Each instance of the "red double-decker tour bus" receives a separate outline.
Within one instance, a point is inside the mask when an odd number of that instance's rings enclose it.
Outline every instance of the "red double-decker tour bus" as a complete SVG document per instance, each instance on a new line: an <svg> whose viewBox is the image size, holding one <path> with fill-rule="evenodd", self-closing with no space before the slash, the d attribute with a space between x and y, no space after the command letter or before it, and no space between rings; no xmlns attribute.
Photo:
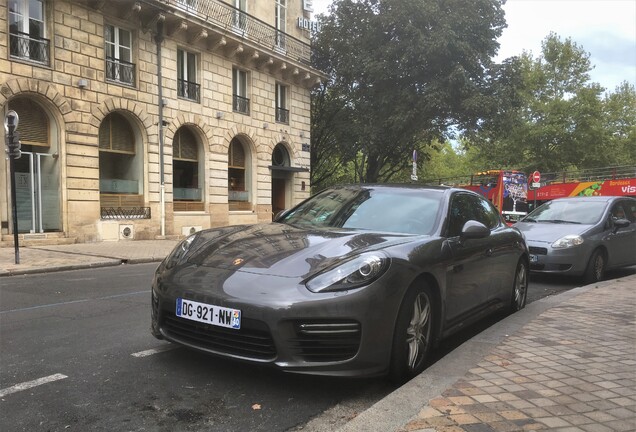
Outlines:
<svg viewBox="0 0 636 432"><path fill-rule="evenodd" d="M621 166L617 167L609 167L572 171L567 171L551 173L540 173L540 187L536 188L530 187L527 194L527 199L531 209L549 200L565 197L588 196L636 196L636 166Z"/></svg>

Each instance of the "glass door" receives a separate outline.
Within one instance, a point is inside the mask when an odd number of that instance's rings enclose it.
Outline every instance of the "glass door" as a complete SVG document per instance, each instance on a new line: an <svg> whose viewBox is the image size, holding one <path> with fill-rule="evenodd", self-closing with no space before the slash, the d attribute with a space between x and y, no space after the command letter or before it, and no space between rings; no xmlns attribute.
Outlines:
<svg viewBox="0 0 636 432"><path fill-rule="evenodd" d="M41 233L61 230L59 186L59 178L56 158L49 154L23 151L21 158L15 161L16 204L18 220L18 233Z"/></svg>

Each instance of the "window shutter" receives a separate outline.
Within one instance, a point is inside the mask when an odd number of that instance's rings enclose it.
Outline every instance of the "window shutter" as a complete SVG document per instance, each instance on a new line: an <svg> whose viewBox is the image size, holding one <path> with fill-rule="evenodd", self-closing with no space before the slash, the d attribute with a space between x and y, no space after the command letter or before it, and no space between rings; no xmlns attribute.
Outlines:
<svg viewBox="0 0 636 432"><path fill-rule="evenodd" d="M241 143L237 140L233 140L230 145L229 166L234 167L238 167L245 168L245 155L243 147Z"/></svg>
<svg viewBox="0 0 636 432"><path fill-rule="evenodd" d="M104 120L100 126L99 137L99 147L101 150L135 154L135 144L134 135L131 127L128 121L122 115L115 113L110 113Z"/></svg>
<svg viewBox="0 0 636 432"><path fill-rule="evenodd" d="M49 132L49 124L47 115L41 107L36 102L22 98L9 102L9 108L16 111L19 117L18 131L20 135L20 140L23 144L50 147L48 132Z"/></svg>
<svg viewBox="0 0 636 432"><path fill-rule="evenodd" d="M173 158L179 160L198 161L198 152L196 139L192 132L186 128L180 128L175 136L173 143L174 146L173 151Z"/></svg>

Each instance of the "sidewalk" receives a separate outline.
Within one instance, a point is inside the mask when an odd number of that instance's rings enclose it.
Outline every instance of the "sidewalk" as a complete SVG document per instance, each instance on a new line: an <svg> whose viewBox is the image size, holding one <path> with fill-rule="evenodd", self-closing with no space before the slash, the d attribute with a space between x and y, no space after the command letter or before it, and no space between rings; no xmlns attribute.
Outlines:
<svg viewBox="0 0 636 432"><path fill-rule="evenodd" d="M533 431L585 432L636 431L636 274L571 290L563 294L536 301L469 340L415 378L345 424L339 432L488 432ZM20 265L14 264L14 248L0 248L0 276L159 261L171 251L178 240L145 240L30 247L20 247Z"/></svg>
<svg viewBox="0 0 636 432"><path fill-rule="evenodd" d="M15 265L15 248L0 248L0 276L24 274L95 267L113 266L128 263L159 262L171 251L178 242L177 240L138 240L132 241L99 242L93 243L23 247L19 247L20 264Z"/></svg>
<svg viewBox="0 0 636 432"><path fill-rule="evenodd" d="M406 384L342 427L339 432L485 432L530 431L589 432L636 431L636 274L572 290L560 295L536 301L468 341Z"/></svg>

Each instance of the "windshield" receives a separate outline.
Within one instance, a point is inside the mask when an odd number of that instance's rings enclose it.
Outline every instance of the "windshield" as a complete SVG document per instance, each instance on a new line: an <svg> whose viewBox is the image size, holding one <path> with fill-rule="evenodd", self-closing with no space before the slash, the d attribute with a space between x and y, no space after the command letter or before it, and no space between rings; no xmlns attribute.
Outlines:
<svg viewBox="0 0 636 432"><path fill-rule="evenodd" d="M437 215L443 195L443 191L405 188L393 188L389 189L368 187L344 187L326 191L314 196L297 207L277 222L298 226L317 228L338 228L426 235L432 233L436 227Z"/></svg>
<svg viewBox="0 0 636 432"><path fill-rule="evenodd" d="M530 213L523 221L528 222L574 223L577 224L595 224L600 220L607 205L607 202L597 201L588 201L575 198L561 201L552 201L542 205Z"/></svg>

